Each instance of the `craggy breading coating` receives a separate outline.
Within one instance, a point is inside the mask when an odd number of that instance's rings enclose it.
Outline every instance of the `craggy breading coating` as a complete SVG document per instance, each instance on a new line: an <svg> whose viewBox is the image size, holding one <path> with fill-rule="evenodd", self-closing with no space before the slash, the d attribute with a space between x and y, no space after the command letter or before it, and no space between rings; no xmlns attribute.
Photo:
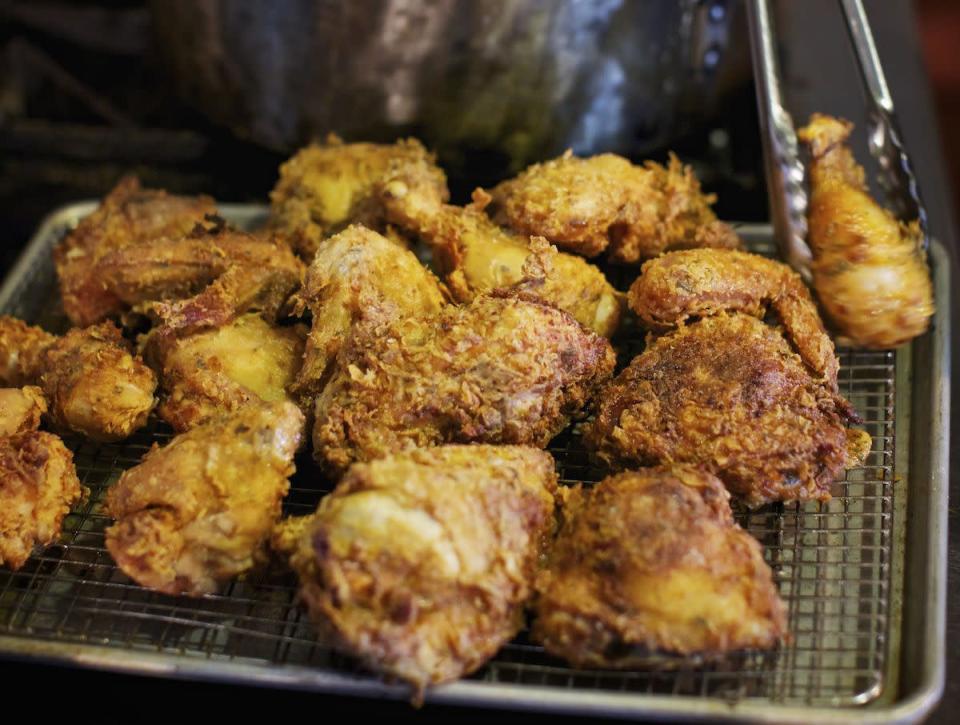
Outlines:
<svg viewBox="0 0 960 725"><path fill-rule="evenodd" d="M302 365L292 389L298 396L311 403L328 379L338 352L359 320L374 314L381 320L432 316L445 305L444 293L436 277L424 267L411 251L360 225L354 225L325 241L317 251L308 270L304 286L298 297L297 307L311 310L312 326L307 341Z"/></svg>
<svg viewBox="0 0 960 725"><path fill-rule="evenodd" d="M759 543L733 521L728 493L716 477L692 467L677 466L626 472L609 477L590 489L577 488L567 494L563 508L564 524L537 583L536 617L531 635L551 653L577 666L630 669L643 666L653 653L697 654L712 660L737 649L774 647L787 636L786 609L779 596Z"/></svg>
<svg viewBox="0 0 960 725"><path fill-rule="evenodd" d="M36 383L43 372L45 351L57 340L56 336L36 326L32 326L16 318L8 316L0 316L0 384L8 386L17 387Z"/></svg>
<svg viewBox="0 0 960 725"><path fill-rule="evenodd" d="M143 189L137 177L127 176L104 199L98 209L79 223L54 250L53 255L66 314L75 326L88 326L122 312L127 306L104 281L99 262L104 256L130 246L165 238L176 238L187 234L208 215L216 214L215 202L207 196L191 197L175 196L159 190Z"/></svg>
<svg viewBox="0 0 960 725"><path fill-rule="evenodd" d="M0 436L8 436L39 429L41 417L47 410L47 403L42 390L35 386L26 386L21 388L0 388Z"/></svg>
<svg viewBox="0 0 960 725"><path fill-rule="evenodd" d="M698 464L716 475L751 507L774 501L830 500L830 486L844 468L861 463L871 445L867 433L846 427L858 419L849 403L822 381L814 379L778 329L748 315L718 313L655 339L621 374L601 390L596 418L585 431L585 442L603 464L616 468L677 462Z"/></svg>
<svg viewBox="0 0 960 725"><path fill-rule="evenodd" d="M877 349L896 347L925 332L934 312L932 284L919 222L901 223L869 195L863 172L845 143L853 127L851 123L815 113L807 127L799 131L798 136L809 148L812 156L810 167L811 197L808 211L809 239L813 256L811 267L814 288L827 314L844 338L859 346Z"/></svg>
<svg viewBox="0 0 960 725"><path fill-rule="evenodd" d="M292 531L301 530L291 562L299 576L301 597L325 640L361 660L369 667L411 683L418 699L426 686L452 680L476 670L523 626L523 606L531 594L538 561L553 528L556 479L553 460L547 452L519 446L453 445L412 451L351 466L333 493L322 499L317 514L295 523Z"/></svg>
<svg viewBox="0 0 960 725"><path fill-rule="evenodd" d="M143 586L166 594L198 596L214 592L228 579L246 572L265 556L266 545L281 510L281 501L289 489L288 477L294 473L293 457L300 443L304 422L302 413L290 402L248 406L229 416L212 421L177 436L163 448L154 445L139 465L124 472L107 494L107 511L117 521L106 530L106 547L123 572Z"/></svg>
<svg viewBox="0 0 960 725"><path fill-rule="evenodd" d="M280 179L271 194L271 215L269 226L287 240L301 257L310 262L323 240L356 222L378 231L385 231L384 211L376 187L384 178L396 173L415 174L424 190L445 202L448 198L445 174L435 165L435 158L415 139L402 140L390 145L363 143L345 144L332 135L324 145L312 144L302 149L280 167Z"/></svg>
<svg viewBox="0 0 960 725"><path fill-rule="evenodd" d="M641 168L612 153L579 159L568 152L561 157L531 166L515 178L501 183L491 191L493 202L491 209L497 222L523 235L542 236L560 248L590 257L606 252L611 260L623 263L636 263L671 249L697 247L738 247L742 244L733 229L717 220L710 207L716 198L701 193L699 183L692 171L671 154L667 168L649 161Z"/></svg>
<svg viewBox="0 0 960 725"><path fill-rule="evenodd" d="M313 437L315 458L330 472L343 471L351 462L375 459L400 450L456 442L528 444L543 447L582 410L600 384L611 376L616 358L608 341L586 330L569 315L537 300L530 301L513 296L496 297L482 296L466 307L449 306L433 317L404 319L385 324L372 324L357 331L341 351L331 380L317 399Z"/></svg>
<svg viewBox="0 0 960 725"><path fill-rule="evenodd" d="M48 546L60 537L62 521L73 504L80 500L83 491L74 467L72 454L58 437L49 433L32 430L0 438L0 564L16 570L23 566L35 546Z"/></svg>

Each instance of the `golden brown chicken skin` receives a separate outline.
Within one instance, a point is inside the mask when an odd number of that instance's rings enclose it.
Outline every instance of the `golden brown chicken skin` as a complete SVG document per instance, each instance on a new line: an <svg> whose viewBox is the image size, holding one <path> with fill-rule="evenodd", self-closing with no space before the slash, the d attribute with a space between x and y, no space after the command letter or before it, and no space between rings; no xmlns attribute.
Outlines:
<svg viewBox="0 0 960 725"><path fill-rule="evenodd" d="M810 173L811 198L808 212L809 240L813 254L811 269L814 289L827 315L844 337L856 345L876 349L896 347L925 332L934 311L932 286L919 223L900 223L869 195L862 167L858 165L846 143L853 127L849 122L814 113L809 125L797 134L811 152Z"/></svg>
<svg viewBox="0 0 960 725"><path fill-rule="evenodd" d="M73 328L60 338L10 317L0 317L0 367L4 372L0 384L13 385L36 383L41 387L49 405L48 418L56 428L80 433L94 440L113 441L125 438L144 425L156 402L154 395L157 383L155 375L141 360L133 355L118 329L109 321L84 329Z"/></svg>
<svg viewBox="0 0 960 725"><path fill-rule="evenodd" d="M741 242L732 228L718 221L710 208L715 197L701 193L699 183L692 171L672 155L667 167L649 161L641 168L612 153L579 159L569 152L559 158L529 167L516 178L503 182L491 191L493 216L497 222L523 235L542 236L560 248L590 257L606 252L611 260L623 263L636 263L670 249L697 247L739 247Z"/></svg>
<svg viewBox="0 0 960 725"><path fill-rule="evenodd" d="M547 651L579 667L632 668L645 665L655 654L698 655L712 659L734 650L775 647L787 635L786 612L758 543L734 522L727 492L718 478L692 467L677 466L626 472L609 477L592 488L570 490L563 505L564 523L545 568L538 578L533 638L541 642Z"/></svg>
<svg viewBox="0 0 960 725"><path fill-rule="evenodd" d="M293 457L299 445L304 422L302 413L291 402L249 406L231 415L194 428L177 436L165 448L153 447L139 465L125 472L107 494L107 511L117 521L106 530L106 547L121 569L140 585L166 594L196 596L215 592L224 582L251 569L264 555L269 536L280 514L281 501L289 489L288 477L294 472Z"/></svg>
<svg viewBox="0 0 960 725"><path fill-rule="evenodd" d="M27 386L20 388L0 388L0 436L9 436L38 429L42 415L47 412L47 404L42 390L35 386Z"/></svg>
<svg viewBox="0 0 960 725"><path fill-rule="evenodd" d="M332 378L317 400L313 437L315 458L332 473L342 471L352 462L374 459L401 450L450 442L522 444L543 447L580 413L598 386L612 374L616 358L608 341L586 330L566 313L540 302L511 297L483 297L464 307L449 306L433 317L408 319L359 329L340 353Z"/></svg>
<svg viewBox="0 0 960 725"><path fill-rule="evenodd" d="M322 389L329 377L338 352L359 320L373 316L381 320L428 317L440 311L445 303L444 293L436 277L424 267L413 253L364 226L354 225L328 239L319 247L308 270L304 286L298 297L298 307L310 309L312 321L302 365L293 388L296 394L306 401L311 401Z"/></svg>
<svg viewBox="0 0 960 725"><path fill-rule="evenodd" d="M79 223L55 249L53 254L66 314L75 326L88 326L121 313L127 306L104 281L100 265L101 258L129 246L164 238L175 238L187 234L208 215L217 213L213 199L205 196L189 197L170 195L163 191L142 188L138 179L132 176L123 178L103 200L99 208Z"/></svg>
<svg viewBox="0 0 960 725"><path fill-rule="evenodd" d="M265 402L294 401L287 391L301 366L306 332L304 326L281 327L270 324L256 313L247 313L222 326L183 337L146 338L145 355L158 372L164 394L157 413L179 433L250 405L258 405Z"/></svg>
<svg viewBox="0 0 960 725"><path fill-rule="evenodd" d="M388 221L429 244L439 272L458 301L466 304L480 294L511 287L523 281L525 263L540 249L523 236L506 231L490 220L483 210L490 198L481 189L474 192L474 203L463 208L446 204L417 178L397 175L383 185L383 197ZM611 337L618 327L623 309L622 297L609 283L599 269L578 256L555 252L550 257L550 271L535 293L542 299L568 312L583 325L600 335Z"/></svg>
<svg viewBox="0 0 960 725"><path fill-rule="evenodd" d="M519 631L523 623L523 606L530 595L539 557L552 530L556 479L552 457L543 451L517 446L455 445L411 451L351 467L333 493L322 500L317 513L303 522L291 564L299 575L301 597L325 640L363 661L367 666L412 684L418 698L426 686L455 679L476 670Z"/></svg>
<svg viewBox="0 0 960 725"><path fill-rule="evenodd" d="M281 166L279 180L271 195L271 215L269 226L288 240L299 255L310 262L323 240L356 222L378 231L384 231L384 213L377 189L379 183L391 174L408 173L417 175L424 189L444 202L448 197L445 174L436 166L433 156L415 139L402 140L392 145L364 143L345 144L332 135L325 144L313 144L303 149Z"/></svg>

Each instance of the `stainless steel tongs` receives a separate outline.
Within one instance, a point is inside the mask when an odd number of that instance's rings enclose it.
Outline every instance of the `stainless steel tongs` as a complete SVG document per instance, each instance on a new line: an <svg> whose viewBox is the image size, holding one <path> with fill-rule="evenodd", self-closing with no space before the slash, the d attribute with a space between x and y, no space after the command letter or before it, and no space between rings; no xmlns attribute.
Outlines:
<svg viewBox="0 0 960 725"><path fill-rule="evenodd" d="M809 281L811 252L807 242L807 194L805 184L805 168L799 156L796 131L792 119L783 102L779 69L775 45L776 37L769 0L748 0L747 5L755 80L763 140L766 177L775 234L784 258ZM893 103L877 52L862 0L839 0L857 60L868 106L868 135L870 152L880 165L878 181L886 197L888 207L902 221L919 220L925 248L928 244L927 218L911 163L896 119Z"/></svg>

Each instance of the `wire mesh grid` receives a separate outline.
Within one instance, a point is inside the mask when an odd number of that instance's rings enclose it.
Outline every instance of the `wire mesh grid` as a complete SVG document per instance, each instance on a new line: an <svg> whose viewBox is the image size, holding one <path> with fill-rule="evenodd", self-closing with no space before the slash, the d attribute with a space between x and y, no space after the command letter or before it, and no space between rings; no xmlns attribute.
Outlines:
<svg viewBox="0 0 960 725"><path fill-rule="evenodd" d="M836 706L861 704L876 698L883 689L889 628L894 485L894 353L840 350L840 390L855 406L874 442L864 465L848 471L828 504L791 504L736 511L738 522L760 541L788 610L792 641L773 652L740 652L713 663L681 658L665 660L659 669L623 672L572 669L520 635L470 679L526 685L637 693L663 693L737 700L751 698L771 703ZM277 562L228 585L221 593L200 599L175 598L148 592L122 574L104 548L104 531L110 522L103 510L106 491L124 469L135 466L151 444L169 439L171 431L155 421L123 443L103 444L68 438L81 480L91 493L67 517L60 542L36 553L19 572L0 571L0 634L74 645L86 644L214 661L240 661L269 667L299 665L367 677L358 664L322 645L297 601L295 579ZM65 326L48 253L40 255L37 263L25 271L2 314L12 314L55 331ZM575 430L565 431L551 445L563 483L597 481L602 474L591 466ZM307 457L301 457L284 510L289 514L309 513L329 488ZM640 333L628 325L616 341L624 363L643 346ZM752 239L754 251L771 252L768 241ZM65 229L40 242L47 248Z"/></svg>

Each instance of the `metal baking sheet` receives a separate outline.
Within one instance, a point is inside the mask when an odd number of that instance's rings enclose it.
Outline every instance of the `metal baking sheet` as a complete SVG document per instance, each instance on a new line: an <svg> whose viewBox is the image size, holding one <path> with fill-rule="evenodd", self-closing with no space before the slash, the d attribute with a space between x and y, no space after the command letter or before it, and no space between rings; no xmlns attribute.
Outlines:
<svg viewBox="0 0 960 725"><path fill-rule="evenodd" d="M945 251L935 243L932 253L938 311L930 334L896 351L840 350L840 391L854 403L875 443L867 461L837 482L831 503L775 505L737 513L738 521L760 541L788 609L793 642L774 652L742 652L710 665L677 658L668 669L620 672L574 669L547 655L522 633L480 671L461 681L430 690L427 702L591 714L595 716L774 720L783 722L866 721L893 722L917 720L935 703L942 688L945 581L948 333L947 267ZM136 464L152 443L170 438L166 425L155 421L131 439L111 445L69 438L81 479L92 494L67 517L61 541L36 555L18 572L0 571L0 654L159 676L232 681L362 695L409 697L408 688L386 683L320 643L296 599L295 579L278 563L227 586L222 593L197 600L156 595L137 586L116 567L103 546L105 491L123 470ZM96 206L92 202L67 206L47 218L0 290L0 311L59 332L66 328L49 251L58 239ZM300 460L284 510L292 514L310 512L328 489L307 458ZM550 445L565 482L599 480L575 437L568 430ZM738 225L753 251L772 254L771 229L764 225ZM243 227L263 218L263 207L221 204L225 218ZM630 326L616 339L623 364L642 347L642 334Z"/></svg>

